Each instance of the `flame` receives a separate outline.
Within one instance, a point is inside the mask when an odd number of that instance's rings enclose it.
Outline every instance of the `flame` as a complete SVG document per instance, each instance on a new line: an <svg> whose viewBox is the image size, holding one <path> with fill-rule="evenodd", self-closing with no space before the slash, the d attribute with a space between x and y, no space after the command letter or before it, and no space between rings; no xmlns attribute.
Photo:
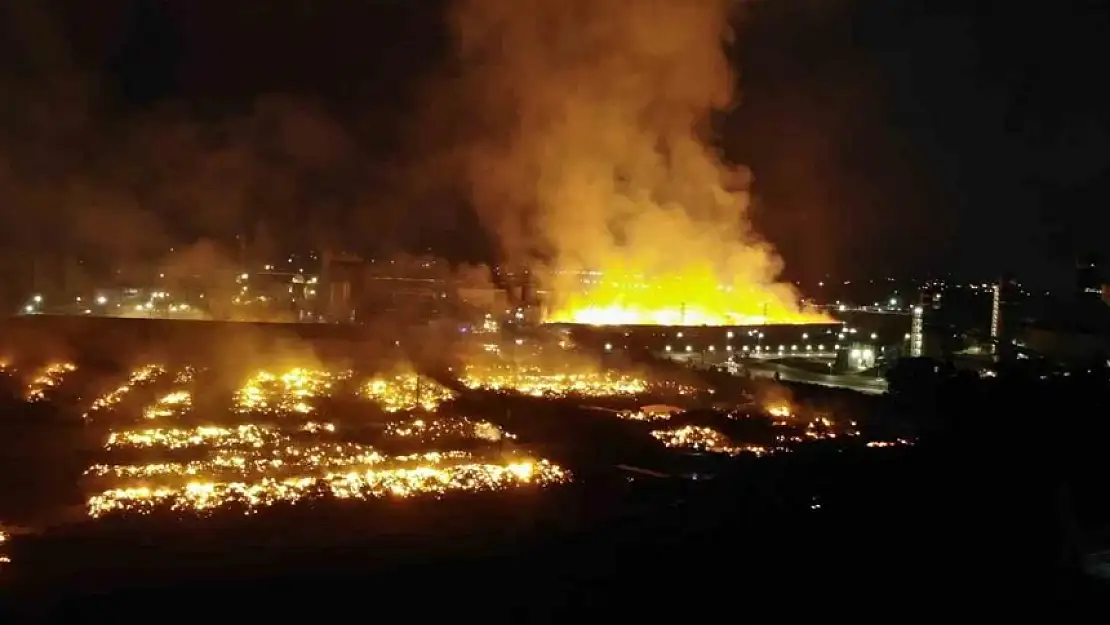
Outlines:
<svg viewBox="0 0 1110 625"><path fill-rule="evenodd" d="M548 315L547 322L601 325L726 326L785 324L828 323L831 319L822 313L801 310L791 286L782 284L770 284L738 278L731 284L722 284L715 272L705 267L685 266L680 261L677 267L664 275L647 279L644 274L614 275L590 271L578 289L563 288L564 296L560 307Z"/></svg>
<svg viewBox="0 0 1110 625"><path fill-rule="evenodd" d="M782 419L790 418L793 414L789 405L783 404L776 404L768 407L767 412L773 417Z"/></svg>
<svg viewBox="0 0 1110 625"><path fill-rule="evenodd" d="M546 322L598 325L726 326L823 323L832 321L826 314L801 310L789 297L790 288L777 285L742 284L722 286L711 272L685 274L678 272L660 279L612 279L604 278L564 298L563 304L547 316Z"/></svg>
<svg viewBox="0 0 1110 625"><path fill-rule="evenodd" d="M595 324L720 325L824 322L827 318L801 310L795 286L779 279L784 265L772 245L756 232L750 216L752 172L725 159L707 134L714 116L736 102L736 74L724 47L732 41L731 0L653 2L646 10L638 0L455 0L450 18L462 67L446 85L461 90L440 102L469 102L477 131L463 135L463 147L450 152L465 161L460 167L479 218L498 240L505 265L531 268L549 299L547 321Z"/></svg>

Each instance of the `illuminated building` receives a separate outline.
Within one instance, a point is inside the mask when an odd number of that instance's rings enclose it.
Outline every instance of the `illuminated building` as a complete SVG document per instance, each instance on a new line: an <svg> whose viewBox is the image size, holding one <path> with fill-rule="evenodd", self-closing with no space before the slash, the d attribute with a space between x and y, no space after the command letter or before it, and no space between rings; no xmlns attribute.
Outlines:
<svg viewBox="0 0 1110 625"><path fill-rule="evenodd" d="M997 345L1001 337L1001 317L1002 295L1002 289L1000 284L994 284L992 291L992 301L990 331L990 336L993 342L992 347L992 353L997 353Z"/></svg>
<svg viewBox="0 0 1110 625"><path fill-rule="evenodd" d="M649 353L655 356L702 365L724 365L735 357L790 356L831 357L838 348L841 336L846 334L842 323L745 326L682 326L620 325L596 326L573 324L549 324L545 326L559 333L572 343L604 353L619 354Z"/></svg>
<svg viewBox="0 0 1110 625"><path fill-rule="evenodd" d="M923 306L915 306L912 313L911 331L909 337L909 353L910 357L918 358L923 356L924 352L924 310Z"/></svg>
<svg viewBox="0 0 1110 625"><path fill-rule="evenodd" d="M349 324L383 313L399 313L414 321L425 322L446 317L457 318L475 311L502 314L511 306L512 298L506 291L495 286L486 275L462 275L443 260L430 257L401 257L387 260L365 259L352 255L325 253L319 292L319 313L324 320Z"/></svg>
<svg viewBox="0 0 1110 625"><path fill-rule="evenodd" d="M865 370L875 366L879 350L875 344L863 342L852 342L842 347L837 353L834 369L839 372L852 372Z"/></svg>
<svg viewBox="0 0 1110 625"><path fill-rule="evenodd" d="M1014 319L1014 306L1019 298L1020 288L1016 282L1009 278L1002 278L992 286L992 292L990 327L990 335L992 347L991 353L997 356L1002 356L1007 354L1012 346L1013 330L1010 326Z"/></svg>
<svg viewBox="0 0 1110 625"><path fill-rule="evenodd" d="M324 320L335 322L353 322L355 317L354 288L358 282L364 262L356 256L323 252L321 276L322 290L319 313Z"/></svg>

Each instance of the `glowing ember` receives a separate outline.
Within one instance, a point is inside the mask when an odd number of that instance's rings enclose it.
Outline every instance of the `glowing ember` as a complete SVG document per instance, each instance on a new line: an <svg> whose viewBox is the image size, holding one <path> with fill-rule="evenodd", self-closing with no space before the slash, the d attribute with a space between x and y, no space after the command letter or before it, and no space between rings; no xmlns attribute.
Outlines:
<svg viewBox="0 0 1110 625"><path fill-rule="evenodd" d="M453 398L455 394L445 387L429 379L410 373L390 377L374 378L363 384L360 393L363 397L377 403L387 412L409 411L419 408L428 411L434 411L440 404Z"/></svg>
<svg viewBox="0 0 1110 625"><path fill-rule="evenodd" d="M259 447L280 437L279 433L272 428L249 424L229 428L212 426L183 429L172 428L166 429L150 429L113 432L109 435L105 448L110 449L129 447L136 448L159 447L169 449L179 449L193 447L225 448L244 447Z"/></svg>
<svg viewBox="0 0 1110 625"><path fill-rule="evenodd" d="M87 512L94 517L109 513L144 513L162 507L175 510L208 511L231 504L251 509L276 503L323 496L344 499L437 495L454 491L488 491L524 486L543 486L569 480L567 471L542 459L518 458L493 463L466 451L428 452L397 456L388 456L364 444L338 442L322 436L336 431L331 424L307 423L299 429L298 438L275 427L245 424L232 428L155 429L112 433L105 447L110 450L125 447L158 451L192 448L208 451L206 458L183 462L154 462L143 464L97 464L86 470L86 479L98 484L107 480L112 487L88 498ZM503 432L491 423L463 419L427 421L417 419L387 426L386 437L428 441L457 436L489 441L499 440ZM320 435L315 442L298 442L306 433Z"/></svg>
<svg viewBox="0 0 1110 625"><path fill-rule="evenodd" d="M364 499L499 490L525 486L540 487L570 480L569 472L545 460L518 456L510 451L507 459L502 448L489 448L490 458L477 451L427 451L406 455L387 455L368 445L339 440L333 423L310 421L293 428L271 424L244 423L234 426L136 429L110 432L104 449L112 455L123 449L130 459L137 454L163 456L146 463L93 465L85 472L85 481L96 486L87 502L87 512L91 517L120 513L145 513L161 508L205 513L226 506L237 506L251 512L268 505L310 498ZM235 395L237 413L311 413L310 399L330 394L335 377L325 372L294 369L280 375L262 371L253 376ZM435 418L410 418L385 425L385 439L443 445L454 439L490 443L515 438L486 420ZM372 380L364 386L363 393L393 411L421 406L432 410L452 393L432 381L422 382L414 376L399 376L386 380ZM169 415L192 400L190 394L177 390L163 397L144 412L150 419ZM188 449L189 459L165 459L165 453Z"/></svg>
<svg viewBox="0 0 1110 625"><path fill-rule="evenodd" d="M182 385L191 383L195 378L195 368L190 366L185 366L175 375L174 382L175 385Z"/></svg>
<svg viewBox="0 0 1110 625"><path fill-rule="evenodd" d="M745 453L751 453L757 455L763 455L769 452L767 448L756 445L733 445L726 436L711 428L698 426L686 426L681 428L666 430L656 430L651 432L652 436L661 441L668 447L734 455Z"/></svg>
<svg viewBox="0 0 1110 625"><path fill-rule="evenodd" d="M189 391L181 390L177 390L165 395L152 404L143 409L143 417L148 420L152 419L174 417L188 411L192 406L192 396Z"/></svg>
<svg viewBox="0 0 1110 625"><path fill-rule="evenodd" d="M473 421L464 419L413 419L408 421L391 423L386 425L386 433L390 436L401 438L410 438L426 442L433 442L443 439L472 439L496 442L502 439L516 439L515 435L507 433L497 426L487 421Z"/></svg>
<svg viewBox="0 0 1110 625"><path fill-rule="evenodd" d="M87 503L88 514L93 517L120 512L147 512L162 506L175 510L204 511L235 504L251 509L316 496L329 496L340 499L367 499L387 496L400 497L442 494L453 491L491 491L526 485L540 486L566 481L567 472L545 461L504 464L460 464L441 468L432 466L330 473L320 477L306 476L280 479L266 478L251 482L194 481L179 487L150 487L142 486L109 490L90 498Z"/></svg>
<svg viewBox="0 0 1110 625"><path fill-rule="evenodd" d="M912 440L899 438L891 441L874 441L868 442L866 446L870 448L883 448L914 445Z"/></svg>
<svg viewBox="0 0 1110 625"><path fill-rule="evenodd" d="M28 385L24 396L28 402L38 402L45 400L47 390L60 386L66 374L75 371L77 367L69 363L58 363L49 365L40 370Z"/></svg>
<svg viewBox="0 0 1110 625"><path fill-rule="evenodd" d="M642 379L610 372L598 373L551 373L535 367L504 368L486 369L469 367L461 381L467 388L500 391L512 391L536 397L567 396L583 396L596 397L638 394L646 391L647 383Z"/></svg>
<svg viewBox="0 0 1110 625"><path fill-rule="evenodd" d="M117 481L117 488L132 487L121 480L131 479L144 480L152 478L181 478L183 484L200 476L272 478L280 471L294 471L304 474L317 471L342 469L346 471L384 465L438 466L460 461L472 461L472 455L464 452L430 452L405 456L386 456L365 445L349 444L323 444L319 445L297 445L261 450L222 450L212 453L208 459L188 462L168 462L118 465L100 464L89 467L84 474L90 478L110 478Z"/></svg>
<svg viewBox="0 0 1110 625"><path fill-rule="evenodd" d="M111 409L118 405L134 388L148 384L165 373L165 368L159 365L145 365L132 372L125 383L97 398L83 417L88 419L93 413Z"/></svg>
<svg viewBox="0 0 1110 625"><path fill-rule="evenodd" d="M314 408L311 403L313 399L330 395L334 381L345 378L348 374L334 375L326 371L301 368L294 368L278 375L268 371L260 371L253 375L235 395L235 410L240 413L257 413L264 412L282 414L298 413L305 414L312 412Z"/></svg>
<svg viewBox="0 0 1110 625"><path fill-rule="evenodd" d="M638 411L622 411L618 413L619 417L627 420L640 421L663 421L671 419L674 415L683 412L681 408L667 405L658 404L641 407Z"/></svg>

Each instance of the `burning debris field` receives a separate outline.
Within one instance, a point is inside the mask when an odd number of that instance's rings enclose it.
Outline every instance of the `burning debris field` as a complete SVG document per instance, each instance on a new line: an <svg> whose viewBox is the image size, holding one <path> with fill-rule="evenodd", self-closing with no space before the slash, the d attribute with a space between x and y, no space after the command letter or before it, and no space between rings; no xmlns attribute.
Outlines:
<svg viewBox="0 0 1110 625"><path fill-rule="evenodd" d="M496 425L438 408L454 394L435 382L410 373L370 377L356 384L353 372L296 367L285 370L254 372L235 390L219 418L198 414L192 397L207 394L201 382L182 375L141 409L138 422L102 413L106 433L102 460L88 468L84 477L90 493L86 506L90 516L147 512L162 507L182 511L203 512L227 507L250 512L275 504L321 498L352 499L429 496L447 493L548 486L570 480L569 472L558 466L497 443L515 438ZM327 402L355 400L344 412L329 407Z"/></svg>
<svg viewBox="0 0 1110 625"><path fill-rule="evenodd" d="M8 467L7 496L0 520L31 528L33 538L15 537L11 568L34 559L17 547L59 535L101 536L170 527L190 535L228 523L272 522L296 511L299 524L312 524L312 510L340 510L349 519L360 519L358 534L371 533L392 514L406 514L406 531L446 532L443 515L504 514L523 504L531 515L572 516L585 525L620 511L630 492L668 492L691 476L707 478L737 462L757 462L826 444L867 450L910 442L868 431L854 420L778 400L767 400L745 380L730 377L728 384L656 372L487 354L451 368L426 369L407 363L371 368L291 362L264 368L210 366L203 363L146 362L121 368L93 362L9 362L2 374L8 441L22 441L23 449L8 454L32 487L15 488L16 466ZM429 527L421 519L441 519Z"/></svg>
<svg viewBox="0 0 1110 625"><path fill-rule="evenodd" d="M721 402L713 387L606 369L563 368L490 359L446 373L418 373L408 366L383 373L301 366L251 371L230 385L228 373L190 365L146 364L113 374L89 370L69 361L6 368L10 407L53 416L48 422L76 437L89 461L80 480L88 517L146 513L162 509L206 514L224 507L255 513L275 504L323 498L352 499L435 497L446 493L552 487L574 481L576 472L558 456L586 449L599 456L622 445L611 437L653 442L656 451L727 456L784 452L813 441L860 438L855 421L796 415L788 405L761 406L745 393L736 402Z"/></svg>

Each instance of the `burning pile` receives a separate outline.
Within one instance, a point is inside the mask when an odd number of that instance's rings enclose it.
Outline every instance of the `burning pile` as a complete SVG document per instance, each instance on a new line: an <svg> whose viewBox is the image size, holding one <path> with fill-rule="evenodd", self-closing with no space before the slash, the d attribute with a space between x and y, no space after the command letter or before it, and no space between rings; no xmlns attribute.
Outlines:
<svg viewBox="0 0 1110 625"><path fill-rule="evenodd" d="M380 405L385 412L396 412L420 409L430 412L435 411L441 404L454 398L454 393L440 384L414 373L407 373L386 377L375 377L364 383L360 391L361 396Z"/></svg>
<svg viewBox="0 0 1110 625"><path fill-rule="evenodd" d="M130 374L126 382L94 400L90 408L83 416L87 419L94 413L115 408L133 389L151 383L165 373L165 368L160 365L151 365L140 366Z"/></svg>
<svg viewBox="0 0 1110 625"><path fill-rule="evenodd" d="M204 426L192 428L156 428L118 431L110 433L105 445L106 450L126 448L179 450L194 447L204 447L214 449L245 447L253 447L257 448L273 443L281 437L274 428L250 424L245 424L234 427Z"/></svg>
<svg viewBox="0 0 1110 625"><path fill-rule="evenodd" d="M234 505L250 511L277 503L314 498L365 499L388 496L401 497L548 485L569 480L569 474L557 465L497 449L462 451L428 449L403 455L390 455L370 445L343 441L339 427L332 423L308 422L282 425L246 423L229 426L176 427L169 423L164 427L112 431L105 442L105 453L150 456L150 462L121 464L106 462L89 467L85 474L95 491L86 504L90 517L113 513L147 512L164 508L183 511L208 511ZM305 414L312 411L309 400L330 393L335 375L295 368L279 375L259 371L234 397L235 414ZM392 440L431 445L467 440L484 444L514 438L487 421L437 418L391 422L382 433L385 443ZM191 396L175 390L146 408L143 413L168 422L180 414L172 409L186 404ZM410 405L396 398L387 401L388 406ZM429 393L447 392L429 385Z"/></svg>
<svg viewBox="0 0 1110 625"><path fill-rule="evenodd" d="M192 396L190 392L185 390L178 390L164 395L151 405L143 408L143 417L148 420L171 417L184 413L191 409L192 405Z"/></svg>
<svg viewBox="0 0 1110 625"><path fill-rule="evenodd" d="M110 490L90 499L88 503L89 514L94 517L113 512L144 512L164 506L174 510L204 511L232 505L238 505L250 509L309 498L328 496L340 499L366 499L387 496L401 497L442 494L453 491L501 490L522 485L544 485L565 481L566 472L545 461L502 464L461 463L444 466L417 464L413 466L376 469L349 467L345 471L328 473L324 475L282 478L264 478L251 482L191 481L181 488L137 486Z"/></svg>
<svg viewBox="0 0 1110 625"><path fill-rule="evenodd" d="M503 439L516 439L515 435L504 432L501 428L487 421L473 421L465 418L447 419L421 419L417 418L406 421L389 423L386 427L387 434L392 437L416 440L426 443L436 442L446 439L474 439L492 442L497 442Z"/></svg>
<svg viewBox="0 0 1110 625"><path fill-rule="evenodd" d="M645 392L648 386L645 380L631 376L610 372L559 373L535 366L503 367L484 367L472 366L467 368L460 381L468 388L497 391L511 391L535 397L560 397L573 396L598 397L639 394Z"/></svg>
<svg viewBox="0 0 1110 625"><path fill-rule="evenodd" d="M683 412L681 408L673 406L661 405L644 406L637 410L628 410L619 412L618 416L623 419L634 421L642 421L646 422L670 420L674 415Z"/></svg>
<svg viewBox="0 0 1110 625"><path fill-rule="evenodd" d="M725 436L714 429L702 426L685 426L680 428L665 430L656 430L651 432L652 436L661 441L666 447L687 449L698 451L736 455L743 453L751 453L757 455L765 455L768 451L766 447L752 445L735 445Z"/></svg>
<svg viewBox="0 0 1110 625"><path fill-rule="evenodd" d="M329 396L334 382L349 377L349 373L334 375L327 371L302 368L294 368L279 375L268 371L260 371L251 376L235 395L235 411L242 413L262 413L281 414L290 413L307 414L315 410L310 401L316 398Z"/></svg>
<svg viewBox="0 0 1110 625"><path fill-rule="evenodd" d="M231 428L208 428L153 430L112 433L106 446L109 450L127 448L160 451L194 448L211 450L206 459L183 462L169 461L121 465L99 464L89 468L86 474L92 479L109 479L114 486L88 499L88 512L93 517L112 512L143 512L164 506L177 510L202 511L235 504L251 508L324 495L341 498L403 497L459 491L499 490L520 485L545 485L568 480L568 473L551 463L520 458L507 462L485 461L470 452L429 452L391 457L365 445L316 439L302 443L289 433L274 428L246 425ZM480 424L460 425L453 434L480 436ZM394 427L388 436L412 438L412 431Z"/></svg>
<svg viewBox="0 0 1110 625"><path fill-rule="evenodd" d="M46 392L50 389L58 387L62 382L67 374L77 370L76 365L69 363L57 363L48 365L39 370L26 388L25 397L28 402L38 402L46 399Z"/></svg>

